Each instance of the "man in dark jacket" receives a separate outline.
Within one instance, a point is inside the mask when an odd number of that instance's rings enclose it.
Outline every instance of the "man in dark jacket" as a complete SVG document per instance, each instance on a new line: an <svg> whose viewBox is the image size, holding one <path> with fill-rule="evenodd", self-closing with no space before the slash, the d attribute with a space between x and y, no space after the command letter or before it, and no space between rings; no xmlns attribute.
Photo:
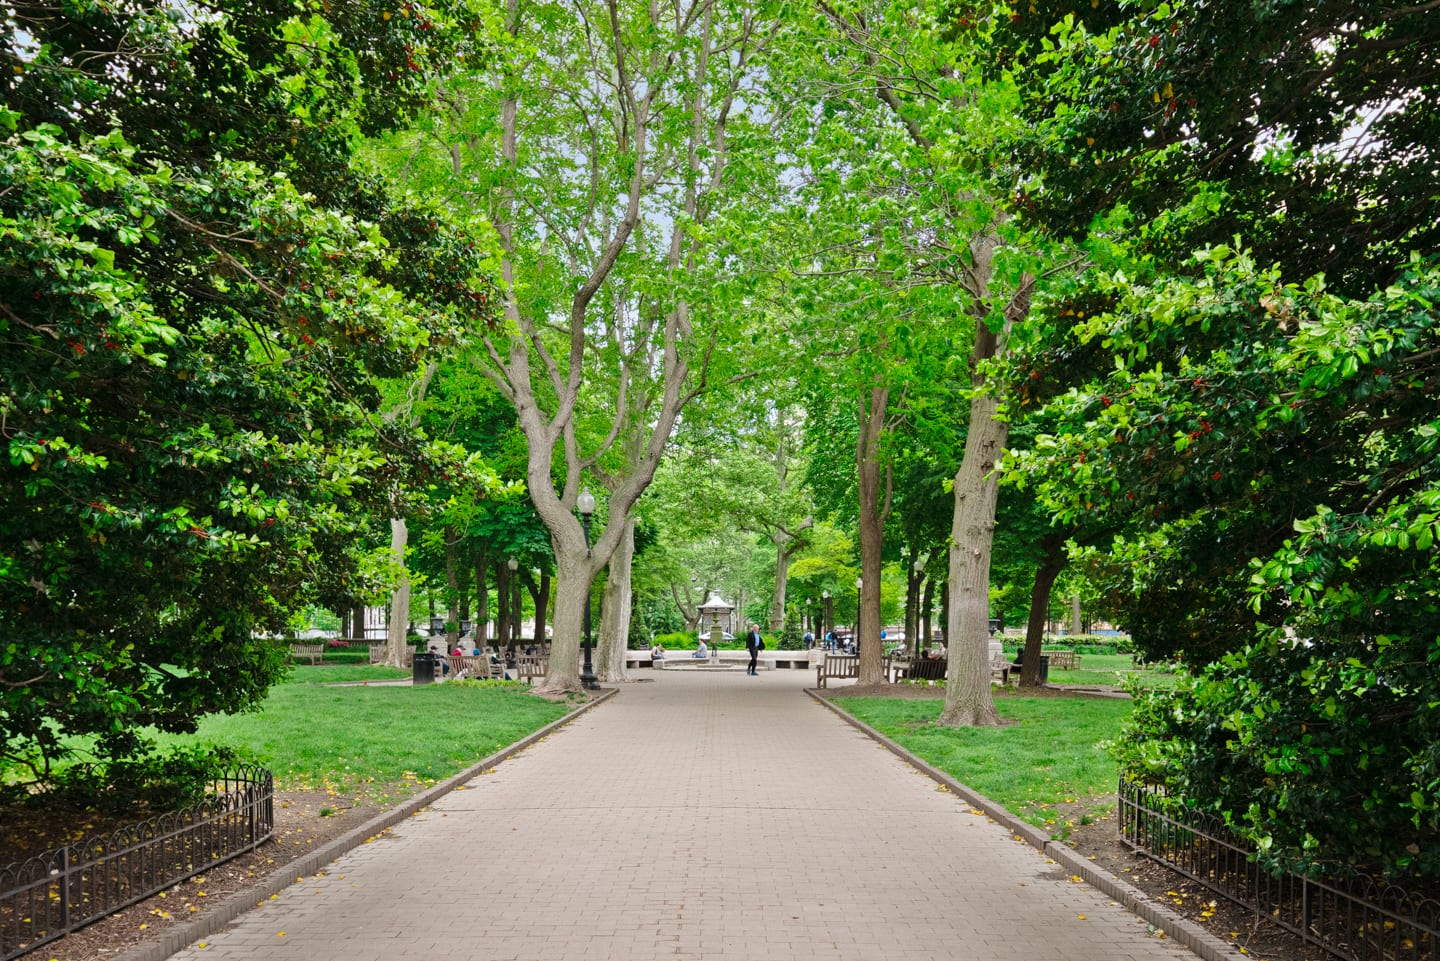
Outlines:
<svg viewBox="0 0 1440 961"><path fill-rule="evenodd" d="M758 652L765 646L759 632L758 624L752 623L746 637L746 649L749 655L749 662L747 673L752 676L758 676L757 663Z"/></svg>

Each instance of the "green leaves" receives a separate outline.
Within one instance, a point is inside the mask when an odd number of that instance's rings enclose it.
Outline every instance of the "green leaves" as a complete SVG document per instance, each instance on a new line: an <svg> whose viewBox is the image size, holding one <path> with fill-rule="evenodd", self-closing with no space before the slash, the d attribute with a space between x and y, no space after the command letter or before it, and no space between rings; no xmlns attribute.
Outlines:
<svg viewBox="0 0 1440 961"><path fill-rule="evenodd" d="M6 26L34 41L33 56L0 78L8 93L0 119L0 379L0 495L9 507L0 523L0 633L9 641L0 662L0 760L55 760L71 749L70 737L97 736L100 751L123 755L141 748L129 731L147 724L185 731L205 712L248 708L284 668L284 653L255 638L318 594L352 603L367 590L350 547L430 453L413 432L375 417L375 374L407 372L436 341L457 342L463 326L487 324L495 315L481 246L432 208L398 203L350 162L356 130L403 115L423 92L428 58L469 45L460 35L440 36L441 11L414 3L387 29L378 9L340 6L302 25L290 3L220 5L194 23L139 8L94 5L63 11L17 11Z"/></svg>

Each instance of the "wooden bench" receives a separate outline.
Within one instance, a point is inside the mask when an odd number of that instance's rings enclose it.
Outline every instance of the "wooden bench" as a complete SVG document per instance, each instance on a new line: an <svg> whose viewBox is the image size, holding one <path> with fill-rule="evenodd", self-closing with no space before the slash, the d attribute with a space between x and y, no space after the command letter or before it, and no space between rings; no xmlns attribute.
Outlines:
<svg viewBox="0 0 1440 961"><path fill-rule="evenodd" d="M822 663L817 666L817 688L826 688L828 679L858 678L859 657L855 655L827 655Z"/></svg>
<svg viewBox="0 0 1440 961"><path fill-rule="evenodd" d="M302 658L307 658L312 665L320 665L323 655L324 644L294 644L289 647L292 661L298 661Z"/></svg>
<svg viewBox="0 0 1440 961"><path fill-rule="evenodd" d="M505 667L503 661L497 662L483 655L448 655L447 659L451 668L451 677L457 679L462 677L474 680L505 679Z"/></svg>
<svg viewBox="0 0 1440 961"><path fill-rule="evenodd" d="M1079 669L1081 661L1080 655L1071 649L1042 649L1041 655L1049 658L1050 668L1072 669Z"/></svg>
<svg viewBox="0 0 1440 961"><path fill-rule="evenodd" d="M519 654L517 658L516 673L519 679L532 684L537 677L547 676L549 655L531 655Z"/></svg>
<svg viewBox="0 0 1440 961"><path fill-rule="evenodd" d="M948 658L922 658L917 661L913 659L897 661L895 668L895 680L909 679L920 680L945 680L948 672ZM1002 685L1008 682L1011 666L1002 655L992 655L989 666L992 679L998 679Z"/></svg>

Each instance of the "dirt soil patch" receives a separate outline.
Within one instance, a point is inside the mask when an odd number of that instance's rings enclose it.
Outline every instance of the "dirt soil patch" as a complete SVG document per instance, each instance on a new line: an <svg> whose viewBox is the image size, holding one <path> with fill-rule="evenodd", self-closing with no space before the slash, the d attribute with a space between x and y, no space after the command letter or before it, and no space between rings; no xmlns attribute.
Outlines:
<svg viewBox="0 0 1440 961"><path fill-rule="evenodd" d="M169 927L196 918L279 869L364 823L385 809L380 805L338 798L326 792L277 791L275 795L275 838L253 852L220 865L34 951L24 958L60 961L102 961L138 945L158 940ZM86 837L114 826L95 816L84 819L84 831L72 816L59 817L53 812L27 810L0 812L0 863L8 863L59 847L79 833Z"/></svg>

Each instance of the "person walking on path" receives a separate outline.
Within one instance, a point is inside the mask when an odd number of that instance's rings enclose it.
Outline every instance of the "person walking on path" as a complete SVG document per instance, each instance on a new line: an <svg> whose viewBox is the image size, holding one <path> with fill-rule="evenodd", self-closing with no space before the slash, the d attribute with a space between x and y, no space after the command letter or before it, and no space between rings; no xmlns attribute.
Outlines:
<svg viewBox="0 0 1440 961"><path fill-rule="evenodd" d="M758 652L764 648L764 643L761 637L757 623L752 623L746 637L746 649L749 655L749 663L747 673L752 676L758 676L757 664Z"/></svg>

